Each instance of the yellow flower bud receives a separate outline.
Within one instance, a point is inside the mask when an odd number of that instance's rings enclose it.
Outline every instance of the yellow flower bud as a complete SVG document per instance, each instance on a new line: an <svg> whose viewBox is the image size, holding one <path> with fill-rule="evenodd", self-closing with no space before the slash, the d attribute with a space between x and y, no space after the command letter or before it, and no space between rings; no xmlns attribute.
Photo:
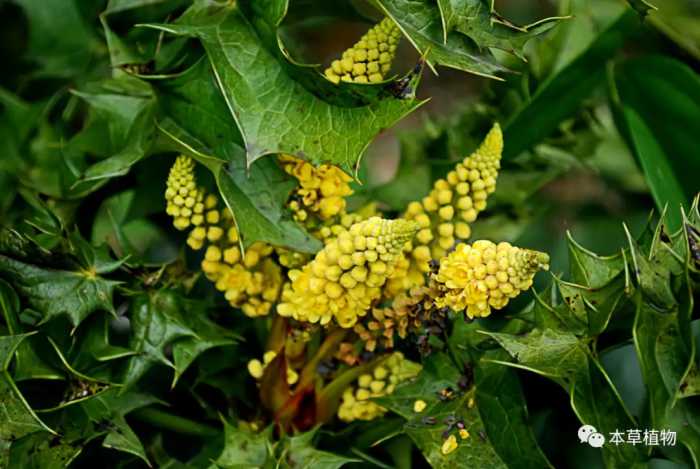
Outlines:
<svg viewBox="0 0 700 469"><path fill-rule="evenodd" d="M419 413L423 412L427 406L426 402L422 400L415 400L413 408L414 412Z"/></svg>

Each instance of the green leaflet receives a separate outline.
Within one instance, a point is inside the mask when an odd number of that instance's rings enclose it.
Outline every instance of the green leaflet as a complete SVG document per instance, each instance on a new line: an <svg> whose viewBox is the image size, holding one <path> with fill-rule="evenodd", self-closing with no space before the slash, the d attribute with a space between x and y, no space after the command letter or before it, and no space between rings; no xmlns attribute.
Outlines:
<svg viewBox="0 0 700 469"><path fill-rule="evenodd" d="M17 388L9 372L10 363L20 343L32 334L19 335L0 336L0 356L2 368L0 372L0 416L3 423L0 427L0 462L7 463L9 457L8 453L10 449L12 442L34 432L54 432L40 420Z"/></svg>
<svg viewBox="0 0 700 469"><path fill-rule="evenodd" d="M132 299L129 316L133 330L129 346L135 354L130 357L123 378L125 387L132 387L153 365L162 364L175 369L174 383L198 355L210 348L221 345L235 343L236 335L212 324L204 316L204 311L194 303L186 301L175 292L167 289L148 293L142 293ZM174 365L165 355L164 348L172 343L174 348Z"/></svg>
<svg viewBox="0 0 700 469"><path fill-rule="evenodd" d="M99 152L107 150L109 156L87 168L81 178L81 182L102 180L126 174L133 165L146 156L154 139L155 131L153 124L156 106L155 98L147 85L135 78L123 77L117 80L104 82L103 87L92 93L82 92L73 92L89 104L96 116L97 122L93 122L91 126L100 125L106 127L109 140L106 149L104 139L96 140L90 146ZM82 138L93 128L88 127L83 132Z"/></svg>
<svg viewBox="0 0 700 469"><path fill-rule="evenodd" d="M225 422L224 430L225 434L224 449L209 469L222 467L231 468L276 468L291 469L297 467L310 467L324 469L337 469L348 463L360 462L356 459L349 458L316 449L312 444L318 430L313 430L293 436L285 436L275 443L272 438L272 426L260 432L253 432Z"/></svg>
<svg viewBox="0 0 700 469"><path fill-rule="evenodd" d="M493 57L488 48L497 48L521 57L524 44L531 38L548 30L555 24L557 17L543 20L530 27L517 28L492 12L490 6L484 0L440 0L436 5L426 0L414 1L407 5L398 0L373 0L375 5L398 23L407 38L421 54L427 55L428 60L433 63L492 78L508 70Z"/></svg>
<svg viewBox="0 0 700 469"><path fill-rule="evenodd" d="M461 373L455 366L448 356L441 353L434 353L424 361L423 369L416 379L398 386L393 394L375 399L378 403L407 419L403 429L415 443L432 466L438 468L469 467L484 467L503 468L508 467L501 459L487 439L483 439L484 424L475 405L469 406L469 401L475 397L473 388L465 392L459 392L455 398L444 402L439 399L440 391L446 388L458 389L457 383L460 379ZM445 419L453 416L456 420L463 420L471 437L461 441L455 426L451 433L456 435L459 443L458 449L448 455L442 455L441 448L444 440L443 433L446 429ZM418 414L413 411L414 402L419 399L424 400L428 405L424 412ZM435 424L426 423L425 417L433 417L437 420Z"/></svg>
<svg viewBox="0 0 700 469"><path fill-rule="evenodd" d="M663 453L672 460L696 461L700 431L696 405L689 397L695 394L698 367L694 340L691 327L694 283L689 274L691 220L696 220L697 200L683 229L669 235L665 231L665 216L654 230L647 230L637 242L627 233L630 246L617 256L600 257L580 246L570 236L571 275L581 286L555 279L560 299L549 290L537 296L533 309L537 326L525 335L485 332L510 354L514 362L493 361L541 374L560 384L571 395L571 405L581 422L593 425L605 435L622 428L656 428L676 431L682 446L663 448ZM634 343L649 398L649 414L631 416L615 385L601 365L595 351L598 337L608 329L611 318L631 307L636 310L634 322ZM629 445L612 446L607 444L603 449L603 459L608 467L632 467L645 462L648 455Z"/></svg>
<svg viewBox="0 0 700 469"><path fill-rule="evenodd" d="M150 26L174 34L197 37L203 43L212 66L216 85L225 99L229 117L235 121L242 135L249 165L262 156L273 153L287 153L318 163L326 161L337 165L352 173L366 147L378 132L389 127L421 104L412 99L385 98L372 104L356 107L342 107L330 104L316 96L285 72L285 65L281 64L276 55L260 44L260 39L250 22L235 4L205 14L201 2L194 5L176 24ZM251 53L257 58L252 62L246 59Z"/></svg>
<svg viewBox="0 0 700 469"><path fill-rule="evenodd" d="M115 281L102 278L94 271L85 270L77 271L71 271L43 268L19 261L0 254L0 275L6 278L27 302L42 315L42 322L47 322L52 319L64 315L68 316L73 326L77 326L88 316L98 310L113 311L112 298L114 288L120 283Z"/></svg>

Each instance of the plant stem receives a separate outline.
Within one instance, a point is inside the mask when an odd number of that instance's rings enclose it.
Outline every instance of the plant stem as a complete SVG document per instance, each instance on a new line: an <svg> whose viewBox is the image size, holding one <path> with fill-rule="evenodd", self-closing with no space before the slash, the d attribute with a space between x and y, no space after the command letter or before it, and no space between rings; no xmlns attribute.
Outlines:
<svg viewBox="0 0 700 469"><path fill-rule="evenodd" d="M220 434L221 430L211 426L193 421L183 417L177 416L156 408L151 407L135 410L130 415L138 420L148 423L156 427L174 432L179 434L197 436L204 438L215 436Z"/></svg>

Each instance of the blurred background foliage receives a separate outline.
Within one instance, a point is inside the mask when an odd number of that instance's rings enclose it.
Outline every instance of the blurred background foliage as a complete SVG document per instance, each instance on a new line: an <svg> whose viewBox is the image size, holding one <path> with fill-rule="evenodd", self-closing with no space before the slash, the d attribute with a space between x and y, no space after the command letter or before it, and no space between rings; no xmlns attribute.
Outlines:
<svg viewBox="0 0 700 469"><path fill-rule="evenodd" d="M431 100L373 141L361 161L351 207L377 200L387 213L398 213L408 202L428 193L433 181L474 148L494 120L504 127L506 151L496 193L474 228L474 237L508 241L550 253L552 273L565 276L569 269L568 232L583 246L603 255L618 253L627 242L622 223L634 234L643 233L651 211L667 209L670 230L681 227L681 205L687 212L700 184L700 0L658 0L658 10L646 10L644 3L613 0L498 0L498 12L518 25L551 16L567 17L548 33L529 42L523 51L526 61L495 51L499 63L512 71L492 80L445 67L424 74L417 96ZM184 239L170 227L163 212L162 194L168 168L160 158L143 156L172 151L173 145L151 126L160 100L177 113L177 101L164 89L130 77L185 69L202 57L201 45L187 37L164 38L161 32L132 26L177 17L190 2L174 0L5 0L0 2L0 211L2 225L19 229L45 250L62 250L62 231L75 225L85 239L108 243L118 255L130 254L133 265L156 266L179 259ZM102 429L93 433L119 439L120 454L89 443L75 461L75 467L90 467L108 451L111 467L141 467L146 453L155 466L174 467L202 451L188 467L214 459L222 443L211 427L192 428L192 421L132 409L153 405L155 397L133 396L133 408L107 403L109 416L86 408L92 426L108 418L122 430ZM215 422L234 399L242 414L255 414L254 390L243 374L230 373L261 350L235 351L237 336L223 337L216 332L209 351L175 384L154 362L144 367L146 388L190 420ZM368 2L295 0L279 32L291 56L305 63L327 63L360 35L377 12ZM554 384L532 373L519 375L537 440L554 467L589 468L602 464L596 450L572 442L579 423L569 405L569 396ZM362 467L420 467L424 462L404 435L373 448L373 444L398 429L398 417L375 423L319 432L325 449L343 452L350 440ZM628 341L600 353L601 361L633 414L641 412L647 397L633 345ZM217 321L253 342L263 333L245 320L227 315L221 305L192 305L192 309L213 307ZM396 61L402 75L418 61L419 55L405 40ZM113 323L115 349L103 352L111 358L127 352L129 338ZM41 402L42 390L28 381L26 391L33 406L49 409L58 402ZM691 467L689 457L653 460L651 468ZM211 102L201 89L172 90L172 95ZM130 428L142 438L146 450L134 449ZM192 443L190 434L209 435L212 441ZM206 296L196 279L179 278ZM65 382L55 381L51 390L62 396ZM48 467L35 458L23 467ZM542 275L536 288L542 289L551 281ZM82 241L74 239L68 250L74 253ZM697 318L693 324L696 341L700 338ZM60 322L51 327L69 329L72 325ZM525 306L524 301L509 308L509 313ZM43 373L53 377L53 366Z"/></svg>

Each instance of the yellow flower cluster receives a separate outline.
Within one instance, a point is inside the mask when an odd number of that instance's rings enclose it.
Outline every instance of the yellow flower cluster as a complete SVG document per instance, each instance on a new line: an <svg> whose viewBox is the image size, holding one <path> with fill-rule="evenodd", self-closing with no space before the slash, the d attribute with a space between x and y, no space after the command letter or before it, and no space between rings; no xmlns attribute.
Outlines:
<svg viewBox="0 0 700 469"><path fill-rule="evenodd" d="M397 25L390 18L386 18L369 30L354 46L343 53L341 59L333 61L324 73L327 79L337 84L341 81L360 83L381 82L389 72L401 36L401 32Z"/></svg>
<svg viewBox="0 0 700 469"><path fill-rule="evenodd" d="M247 368L250 375L257 380L261 379L264 373L265 368L276 358L277 354L275 351L267 351L263 356L263 361L256 359L250 360L247 365ZM294 384L299 380L299 375L293 368L289 367L287 369L287 382L290 386Z"/></svg>
<svg viewBox="0 0 700 469"><path fill-rule="evenodd" d="M239 235L230 210L218 210L219 203L218 198L197 186L194 174L194 162L190 157L180 156L176 160L170 172L165 195L167 203L167 213L173 217L175 227L182 230L192 227L186 243L194 250L206 249L201 268L209 280L215 283L216 288L224 293L226 298L232 306L240 308L247 315L253 317L267 315L273 304L278 298L282 283L281 269L270 257L273 252L272 246L262 243L254 243L241 255Z"/></svg>
<svg viewBox="0 0 700 469"><path fill-rule="evenodd" d="M297 220L301 222L306 221L309 215L309 211L315 214L322 220L326 220L344 212L346 205L345 198L353 193L349 185L352 178L336 166L325 164L315 167L308 162L289 155L280 155L279 161L284 171L298 180L299 186L291 197L290 207L294 213Z"/></svg>
<svg viewBox="0 0 700 469"><path fill-rule="evenodd" d="M437 307L448 307L456 311L465 310L469 318L489 316L491 308L501 309L513 298L532 285L533 277L539 269L548 270L549 256L545 253L515 247L504 241L497 245L488 240L479 240L472 244L459 244L455 250L443 259L435 279L441 292L435 300Z"/></svg>
<svg viewBox="0 0 700 469"><path fill-rule="evenodd" d="M341 327L350 328L357 322L358 318L365 315L373 302L381 296L381 288L391 273L405 243L411 239L417 228L415 223L404 220L385 220L378 217L373 217L355 224L332 240L307 264L300 270L290 270L289 275L291 282L286 283L282 295L282 301L277 308L278 314L301 321L326 324L334 317Z"/></svg>
<svg viewBox="0 0 700 469"><path fill-rule="evenodd" d="M355 386L349 386L344 392L337 414L340 419L346 422L351 422L355 420L372 420L383 415L387 410L370 399L394 393L396 384L416 376L420 372L421 366L404 358L403 354L399 352L394 352L379 366L375 367L372 373L363 374L358 379Z"/></svg>

